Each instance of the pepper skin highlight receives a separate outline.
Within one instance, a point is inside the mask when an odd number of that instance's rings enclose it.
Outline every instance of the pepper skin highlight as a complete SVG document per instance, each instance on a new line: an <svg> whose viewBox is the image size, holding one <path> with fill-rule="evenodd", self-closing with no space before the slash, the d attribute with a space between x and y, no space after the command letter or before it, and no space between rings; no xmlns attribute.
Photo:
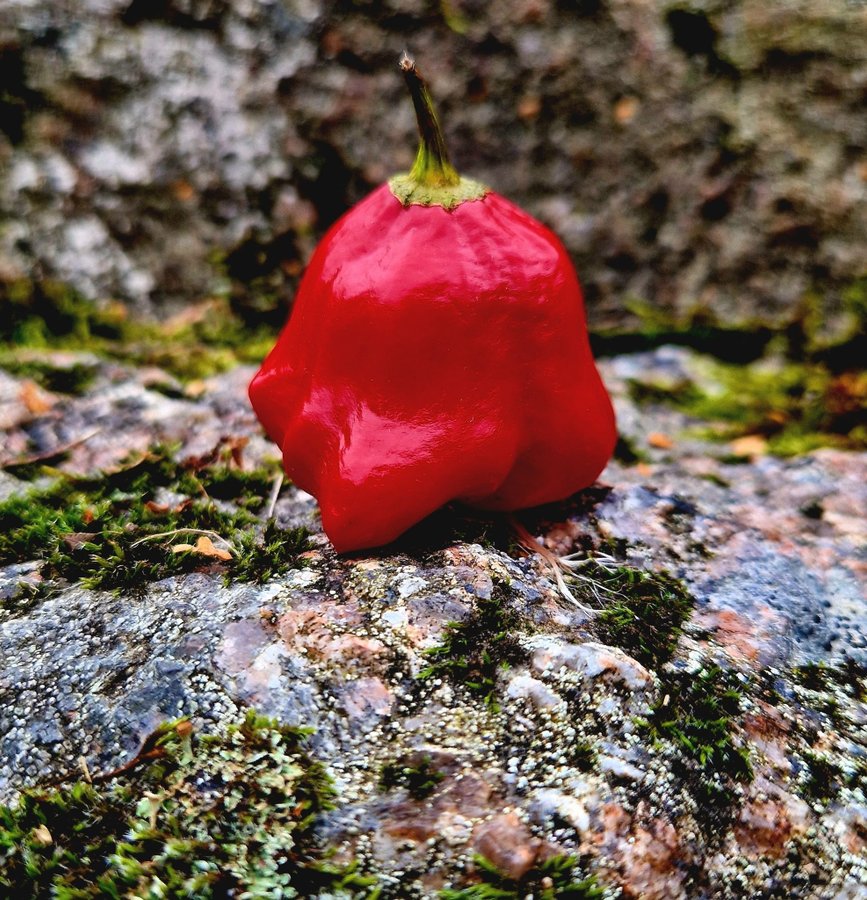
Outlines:
<svg viewBox="0 0 867 900"><path fill-rule="evenodd" d="M489 510L513 510L562 499L593 482L610 458L616 438L613 410L590 353L580 288L571 262L556 235L519 208L476 182L459 177L450 164L428 92L411 59L400 60L418 114L421 145L412 171L378 188L337 222L318 245L302 280L290 319L250 386L250 400L268 435L281 447L287 476L319 500L324 530L339 553L387 543L444 504L454 500Z"/></svg>

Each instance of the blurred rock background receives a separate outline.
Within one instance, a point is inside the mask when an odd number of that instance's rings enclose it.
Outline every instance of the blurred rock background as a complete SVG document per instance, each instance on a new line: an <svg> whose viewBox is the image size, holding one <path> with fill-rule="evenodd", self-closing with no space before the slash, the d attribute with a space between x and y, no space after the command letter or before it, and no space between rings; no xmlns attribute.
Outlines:
<svg viewBox="0 0 867 900"><path fill-rule="evenodd" d="M102 304L114 301L140 312L164 316L208 297L227 294L246 321L279 324L316 239L342 212L395 171L408 169L415 151L415 123L394 62L407 46L434 87L456 165L531 211L561 234L580 271L594 331L717 325L754 332L764 326L785 329L793 346L814 349L856 341L867 307L867 5L856 0L687 0L518 0L514 2L386 0L3 0L0 9L0 298L5 302L50 279Z"/></svg>

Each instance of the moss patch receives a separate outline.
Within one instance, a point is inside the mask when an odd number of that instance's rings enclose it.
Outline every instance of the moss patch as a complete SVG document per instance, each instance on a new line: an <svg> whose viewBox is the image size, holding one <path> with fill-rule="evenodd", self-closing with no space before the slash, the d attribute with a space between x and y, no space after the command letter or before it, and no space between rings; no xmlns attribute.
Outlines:
<svg viewBox="0 0 867 900"><path fill-rule="evenodd" d="M75 395L81 395L90 387L96 375L96 367L93 363L81 362L72 362L67 365L54 364L48 360L36 358L31 356L7 352L2 352L0 356L0 368L18 378L29 379L51 392Z"/></svg>
<svg viewBox="0 0 867 900"><path fill-rule="evenodd" d="M806 767L800 793L810 801L829 802L834 801L844 788L850 790L867 789L867 760L855 758L846 760L847 765L843 765L843 758L830 754L806 751L801 754Z"/></svg>
<svg viewBox="0 0 867 900"><path fill-rule="evenodd" d="M268 496L275 472L265 468L246 471L231 464L231 450L219 451L204 460L175 461L171 448L159 447L131 459L115 471L88 478L62 475L47 487L38 488L0 503L0 563L42 559L44 576L82 582L89 588L136 589L168 575L204 566L219 566L236 580L263 580L298 563L299 554L308 548L308 533L302 528L284 530L258 516ZM212 546L197 544L204 537Z"/></svg>
<svg viewBox="0 0 867 900"><path fill-rule="evenodd" d="M808 690L818 694L833 694L836 689L841 689L858 701L867 703L867 667L851 659L834 665L822 663L810 663L792 668L792 678L795 682Z"/></svg>
<svg viewBox="0 0 867 900"><path fill-rule="evenodd" d="M630 466L642 462L649 462L649 456L640 449L634 441L623 435L619 435L613 453L613 458L622 464Z"/></svg>
<svg viewBox="0 0 867 900"><path fill-rule="evenodd" d="M826 799L833 797L839 790L843 783L844 774L839 765L828 756L807 751L802 755L808 768L808 776L803 788L804 795L813 800Z"/></svg>
<svg viewBox="0 0 867 900"><path fill-rule="evenodd" d="M487 703L496 707L495 693L499 671L525 659L526 655L514 636L522 624L520 617L510 606L506 586L497 583L491 597L487 599L479 597L471 614L461 621L449 623L446 627L443 642L425 652L431 663L419 674L422 679L445 678L484 698Z"/></svg>
<svg viewBox="0 0 867 900"><path fill-rule="evenodd" d="M598 755L593 745L583 740L577 740L569 747L568 758L571 765L584 772L589 772L595 769L598 759Z"/></svg>
<svg viewBox="0 0 867 900"><path fill-rule="evenodd" d="M507 877L482 856L475 856L474 860L480 882L457 890L450 889L440 892L440 900L493 900L498 897L504 900L524 900L529 897L539 900L601 900L606 894L594 876L585 876L581 871L578 858L573 856L557 855L537 864L518 881Z"/></svg>
<svg viewBox="0 0 867 900"><path fill-rule="evenodd" d="M79 783L61 790L28 790L15 808L0 807L0 883L6 896L21 898L54 897L71 898L123 897L210 898L234 896L308 896L308 884L345 879L345 872L330 876L314 869L318 855L311 832L315 816L330 806L334 792L325 769L308 754L304 730L285 726L250 713L242 723L229 727L224 734L190 740L188 723L170 723L153 736L144 764L98 784ZM368 880L357 878L345 886L367 893Z"/></svg>
<svg viewBox="0 0 867 900"><path fill-rule="evenodd" d="M13 351L18 348L40 348L86 350L101 356L137 365L159 366L182 380L202 378L230 369L240 362L259 362L274 343L274 331L268 327L247 328L225 300L213 299L188 308L181 314L162 323L134 319L128 315L126 308L118 304L96 305L60 282L47 280L36 283L24 280L0 282L0 306L4 311L0 327L0 367L21 371L22 363L16 361ZM35 371L28 376L46 380L64 376Z"/></svg>
<svg viewBox="0 0 867 900"><path fill-rule="evenodd" d="M727 327L696 317L679 321L661 317L655 311L653 315L644 314L648 307L641 310L639 326L634 329L598 330L590 334L590 342L595 357L600 358L622 354L647 351L668 344L685 346L730 362L747 363L760 358L771 340L773 333L771 329L760 325L753 327Z"/></svg>
<svg viewBox="0 0 867 900"><path fill-rule="evenodd" d="M597 567L589 574L604 588L605 606L595 619L594 627L602 642L621 648L645 666L657 668L672 658L685 622L691 614L695 601L681 582L666 575L625 567L612 570Z"/></svg>
<svg viewBox="0 0 867 900"><path fill-rule="evenodd" d="M719 427L702 431L702 436L720 440L729 440L746 435L758 435L766 439L768 452L782 456L793 456L825 445L864 450L867 445L867 371L832 372L824 363L793 363L776 359L751 367L709 363L708 380L717 386L712 389L689 381L673 385L658 385L634 382L630 386L631 395L637 403L658 403L674 406L693 418L719 423Z"/></svg>
<svg viewBox="0 0 867 900"><path fill-rule="evenodd" d="M735 743L734 734L740 718L742 687L736 676L716 666L710 666L695 674L683 672L665 673L660 690L661 699L652 708L650 716L639 724L653 739L672 743L680 752L683 763L678 766L697 802L707 825L714 829L725 819L732 799L734 783L752 781L752 772L748 751Z"/></svg>
<svg viewBox="0 0 867 900"><path fill-rule="evenodd" d="M384 790L391 790L398 787L404 788L413 799L420 800L424 799L433 793L438 785L444 778L444 774L434 767L430 756L426 754L412 754L412 755L384 765L380 775L380 787Z"/></svg>
<svg viewBox="0 0 867 900"><path fill-rule="evenodd" d="M230 577L234 580L255 582L261 584L278 575L299 565L299 555L310 548L308 531L304 528L281 529L272 518L265 525L260 532L256 530L239 532L233 542L238 552L230 572Z"/></svg>

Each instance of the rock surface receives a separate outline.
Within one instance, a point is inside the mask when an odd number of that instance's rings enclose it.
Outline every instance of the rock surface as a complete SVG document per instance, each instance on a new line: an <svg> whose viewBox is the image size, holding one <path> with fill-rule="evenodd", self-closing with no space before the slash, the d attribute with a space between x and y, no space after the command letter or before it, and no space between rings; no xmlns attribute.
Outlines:
<svg viewBox="0 0 867 900"><path fill-rule="evenodd" d="M394 0L381 4L317 0L81 0L6 0L0 8L0 120L0 280L54 277L95 299L118 298L139 311L232 290L239 302L260 309L286 299L318 236L351 204L413 159L415 125L394 62L406 44L415 52L440 101L455 159L466 174L482 179L554 227L578 263L595 328L636 323L626 307L685 322L697 315L727 323L799 323L819 342L852 338L865 314L863 236L867 228L867 120L862 113L867 76L867 7L859 0L639 2L635 0L527 0L506 4Z"/></svg>
<svg viewBox="0 0 867 900"><path fill-rule="evenodd" d="M338 783L337 808L320 823L320 835L342 861L356 860L396 897L421 897L477 877L473 852L515 879L554 853L576 853L611 894L639 898L862 898L867 890L867 680L863 623L867 614L867 454L827 449L789 460L763 456L732 463L728 447L698 439L686 414L664 406L635 406L628 383L703 363L691 352L667 347L651 353L613 358L602 365L623 429L645 460L610 464L598 486L561 505L526 514L527 526L559 555L587 549L632 569L668 572L684 580L696 602L672 655L613 640L617 632L601 627L600 612L624 599L622 587L607 593L604 574L576 568L571 587L593 614L565 600L543 558L518 552L492 528L463 541L466 516L454 510L383 552L337 558L319 531L314 501L288 485L274 507L278 522L309 527L314 544L297 567L262 584L239 583L213 563L118 595L72 583L20 602L39 579L38 564L20 563L0 569L0 794L8 802L23 786L77 773L81 756L92 771L106 771L131 757L159 721L185 714L204 732L252 707L285 722L315 728L311 746ZM242 367L184 391L170 377L99 362L93 383L78 396L51 395L51 404L16 407L27 383L10 375L4 385L6 459L67 448L58 466L70 472L112 471L124 454L163 441L180 443L179 457L204 454L222 439L246 437L246 466L272 455L242 397L252 369ZM495 655L474 689L459 660L454 622L467 624L472 641ZM677 732L716 741L708 768ZM0 482L0 497L22 493L28 486L7 472Z"/></svg>

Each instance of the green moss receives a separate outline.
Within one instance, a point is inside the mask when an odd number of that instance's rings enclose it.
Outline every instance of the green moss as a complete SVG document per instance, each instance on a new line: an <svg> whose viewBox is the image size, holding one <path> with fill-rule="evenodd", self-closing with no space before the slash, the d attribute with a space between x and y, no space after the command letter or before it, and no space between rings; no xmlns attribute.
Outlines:
<svg viewBox="0 0 867 900"><path fill-rule="evenodd" d="M0 307L5 313L0 319L0 349L6 349L0 367L18 368L9 351L22 347L83 350L131 364L160 366L182 380L203 378L229 369L241 362L259 362L274 343L274 331L266 327L247 328L225 300L209 300L189 309L181 316L163 323L131 318L122 304L98 305L59 282L47 280L36 283L20 280L0 283ZM59 377L44 371L36 380Z"/></svg>
<svg viewBox="0 0 867 900"><path fill-rule="evenodd" d="M444 24L452 31L460 35L465 35L471 25L468 20L460 9L454 3L449 0L440 0L439 7Z"/></svg>
<svg viewBox="0 0 867 900"><path fill-rule="evenodd" d="M843 773L839 765L827 756L807 751L802 754L809 773L802 792L809 798L815 800L831 799L838 792L843 781Z"/></svg>
<svg viewBox="0 0 867 900"><path fill-rule="evenodd" d="M494 900L498 898L505 900L523 900L530 897L536 900L601 900L606 894L594 876L586 876L581 872L578 857L559 855L551 857L536 865L517 881L506 876L482 856L476 855L474 859L480 882L461 889L450 889L439 892L441 900Z"/></svg>
<svg viewBox="0 0 867 900"><path fill-rule="evenodd" d="M861 351L860 362L863 366L865 330L867 323L867 277L861 277L843 287L838 296L826 297L820 285L804 294L798 309L799 318L790 326L789 331L801 352L825 359L833 364L839 359L858 360L857 353L859 346Z"/></svg>
<svg viewBox="0 0 867 900"><path fill-rule="evenodd" d="M773 337L773 330L758 322L734 326L722 324L703 311L674 316L654 304L631 298L625 303L632 320L618 329L596 330L589 336L595 357L601 357L646 351L668 344L685 346L727 361L741 363L751 362L761 357Z"/></svg>
<svg viewBox="0 0 867 900"><path fill-rule="evenodd" d="M568 754L569 762L575 767L582 771L588 772L593 770L596 765L598 756L594 747L589 743L582 741L577 741L569 747Z"/></svg>
<svg viewBox="0 0 867 900"><path fill-rule="evenodd" d="M842 296L845 308L850 311L856 314L863 323L867 324L867 275L853 282L843 291Z"/></svg>
<svg viewBox="0 0 867 900"><path fill-rule="evenodd" d="M612 570L597 567L586 573L604 587L605 608L596 617L594 626L599 637L604 643L622 648L645 666L658 668L671 658L677 645L684 624L691 614L695 601L681 582L666 575L625 567Z"/></svg>
<svg viewBox="0 0 867 900"><path fill-rule="evenodd" d="M426 754L413 754L408 758L403 758L384 765L380 774L380 787L384 790L391 790L397 787L403 787L413 799L420 800L424 799L431 795L439 784L445 777L443 773L433 767L430 756Z"/></svg>
<svg viewBox="0 0 867 900"><path fill-rule="evenodd" d="M505 585L497 584L490 598L479 597L472 612L460 622L452 622L447 625L442 643L426 651L426 655L432 662L419 674L422 679L445 678L484 698L487 703L496 707L495 693L499 671L525 658L526 654L521 648L514 636L521 623L519 615L510 607Z"/></svg>
<svg viewBox="0 0 867 900"><path fill-rule="evenodd" d="M731 482L716 473L710 472L705 473L698 473L697 477L707 481L710 483L723 488L727 488L731 487Z"/></svg>
<svg viewBox="0 0 867 900"><path fill-rule="evenodd" d="M242 469L222 461L218 461L207 466L203 474L196 475L209 497L218 500L230 501L251 510L259 510L267 500L277 471L267 466L253 469Z"/></svg>
<svg viewBox="0 0 867 900"><path fill-rule="evenodd" d="M709 824L732 802L732 783L751 781L752 773L748 751L735 743L734 733L740 718L742 688L736 676L712 665L696 674L681 672L665 674L660 690L661 699L652 708L650 716L639 723L652 739L673 743L682 756L681 772L685 777Z"/></svg>
<svg viewBox="0 0 867 900"><path fill-rule="evenodd" d="M230 575L233 580L262 583L299 565L299 555L310 548L309 533L305 528L280 529L272 518L265 525L261 531L240 532L235 542L237 553Z"/></svg>
<svg viewBox="0 0 867 900"><path fill-rule="evenodd" d="M785 329L771 327L759 317L738 322L723 322L705 307L676 313L635 297L625 298L625 318L620 327L591 333L591 345L596 357L646 351L668 344L684 346L726 362L742 364L755 362L773 349L783 350L791 361L799 362L820 357L830 362L842 358L854 360L854 365L859 365L857 353L863 358L863 336L867 322L867 278L861 277L842 289L839 296L827 297L821 288L806 292L798 309L792 310L792 316Z"/></svg>
<svg viewBox="0 0 867 900"><path fill-rule="evenodd" d="M842 689L856 700L862 702L867 702L867 667L851 659L847 659L845 662L832 665L824 663L809 663L794 667L791 671L792 681L821 696L832 695L838 689Z"/></svg>
<svg viewBox="0 0 867 900"><path fill-rule="evenodd" d="M37 282L20 279L9 282L0 281L0 305L5 313L0 319L0 343L15 346L46 347L62 344L82 346L95 339L117 340L122 338L126 324L125 309L116 305L100 308L89 302L80 294L59 281L48 279Z"/></svg>
<svg viewBox="0 0 867 900"><path fill-rule="evenodd" d="M0 884L6 897L125 898L145 897L188 898L309 896L308 885L346 880L346 870L332 874L314 868L318 854L311 829L318 814L330 807L334 793L328 774L306 749L306 732L251 714L222 733L190 741L189 726L171 722L154 735L140 765L98 784L79 783L56 790L27 790L16 807L0 807ZM370 881L354 878L343 889L352 896L359 887L365 894Z"/></svg>
<svg viewBox="0 0 867 900"><path fill-rule="evenodd" d="M18 353L0 352L0 368L18 378L29 379L51 392L75 395L81 395L91 386L96 374L96 365L91 362L73 362L68 365L59 365L46 360Z"/></svg>
<svg viewBox="0 0 867 900"><path fill-rule="evenodd" d="M641 403L661 403L673 406L694 418L719 423L720 427L701 431L702 436L717 440L729 440L748 434L765 436L769 453L791 457L826 445L862 449L867 445L867 373L854 371L835 374L823 363L792 363L779 360L768 360L763 366L735 366L717 362L708 364L707 380L718 386L712 389L688 381L675 385L631 384L630 388L634 401Z"/></svg>
<svg viewBox="0 0 867 900"><path fill-rule="evenodd" d="M656 384L643 381L632 380L627 383L627 387L630 398L637 404L664 404L680 406L687 406L699 400L704 396L698 387L689 381L680 381L672 383Z"/></svg>
<svg viewBox="0 0 867 900"><path fill-rule="evenodd" d="M810 801L817 802L830 802L835 800L844 788L852 790L867 788L867 760L849 756L846 767L833 756L826 753L819 753L808 750L801 753L805 767L802 774L800 794Z"/></svg>
<svg viewBox="0 0 867 900"><path fill-rule="evenodd" d="M92 477L59 476L52 484L0 502L0 562L43 560L42 575L81 582L91 588L139 590L152 581L201 566L221 566L237 580L262 580L297 563L299 554L307 548L307 531L302 528L283 530L255 515L265 503L276 472L267 468L244 471L228 464L226 447L206 460L177 463L171 448L160 447L134 458L115 471ZM195 545L202 531L221 548L220 538L230 547L231 559L226 560L188 550L177 552L171 548L179 544Z"/></svg>
<svg viewBox="0 0 867 900"><path fill-rule="evenodd" d="M833 684L833 669L825 663L808 663L803 665L794 667L791 671L793 680L810 690L816 691L827 690L829 686Z"/></svg>
<svg viewBox="0 0 867 900"><path fill-rule="evenodd" d="M843 308L854 319L855 327L862 335L867 328L867 276L853 281L842 293Z"/></svg>
<svg viewBox="0 0 867 900"><path fill-rule="evenodd" d="M796 667L791 670L791 680L798 686L796 690L799 703L814 713L818 713L826 717L828 721L827 728L845 730L850 726L849 715L846 710L851 699L862 703L867 701L867 667L849 658L846 662L832 665L821 663L811 663Z"/></svg>
<svg viewBox="0 0 867 900"><path fill-rule="evenodd" d="M642 462L649 462L649 457L631 439L623 435L619 435L613 454L614 459L625 465L632 465Z"/></svg>

